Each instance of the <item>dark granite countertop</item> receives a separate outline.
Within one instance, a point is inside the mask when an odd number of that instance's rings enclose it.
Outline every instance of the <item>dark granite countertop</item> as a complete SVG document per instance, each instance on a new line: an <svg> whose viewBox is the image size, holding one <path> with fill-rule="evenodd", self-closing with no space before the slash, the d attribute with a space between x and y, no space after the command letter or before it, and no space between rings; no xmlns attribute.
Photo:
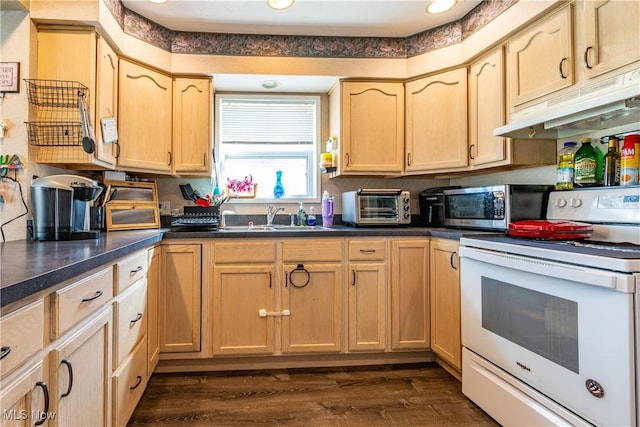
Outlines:
<svg viewBox="0 0 640 427"><path fill-rule="evenodd" d="M132 252L161 241L164 230L150 230L120 231L103 233L99 239L91 240L38 242L27 240L21 240L8 242L0 244L0 307L4 307L32 295L36 294L61 282L113 261Z"/></svg>
<svg viewBox="0 0 640 427"><path fill-rule="evenodd" d="M60 283L143 248L154 244L164 239L189 239L268 238L281 238L378 236L382 237L421 236L428 236L452 239L487 233L476 231L421 227L398 227L358 228L343 226L337 226L330 229L321 229L251 230L241 227L220 231L196 231L178 232L165 229L105 232L98 240L36 242L25 240L14 241L0 244L0 308L13 309L30 301L27 297L37 298L44 291Z"/></svg>

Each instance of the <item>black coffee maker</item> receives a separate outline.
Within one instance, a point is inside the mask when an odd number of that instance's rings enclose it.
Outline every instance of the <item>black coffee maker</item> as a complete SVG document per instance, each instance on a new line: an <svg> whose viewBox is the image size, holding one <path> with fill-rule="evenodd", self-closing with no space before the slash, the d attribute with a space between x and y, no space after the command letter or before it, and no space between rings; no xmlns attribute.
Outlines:
<svg viewBox="0 0 640 427"><path fill-rule="evenodd" d="M34 180L31 186L31 197L33 212L34 240L69 240L98 239L100 232L95 216L100 214L100 210L92 206L93 202L99 197L103 190L102 186L96 181L78 175L54 175Z"/></svg>

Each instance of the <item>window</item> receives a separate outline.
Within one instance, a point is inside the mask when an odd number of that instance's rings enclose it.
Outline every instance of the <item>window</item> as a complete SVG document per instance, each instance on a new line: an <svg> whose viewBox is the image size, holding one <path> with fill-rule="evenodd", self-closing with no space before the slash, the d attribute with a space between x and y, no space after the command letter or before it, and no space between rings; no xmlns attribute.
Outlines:
<svg viewBox="0 0 640 427"><path fill-rule="evenodd" d="M220 94L216 96L216 158L219 170L219 187L224 188L228 179L242 180L250 175L256 185L256 198L251 200L269 202L274 200L274 188L276 184L276 171L282 171L282 183L285 190L282 199L315 200L319 198L319 177L317 156L319 143L319 106L320 98L316 96Z"/></svg>

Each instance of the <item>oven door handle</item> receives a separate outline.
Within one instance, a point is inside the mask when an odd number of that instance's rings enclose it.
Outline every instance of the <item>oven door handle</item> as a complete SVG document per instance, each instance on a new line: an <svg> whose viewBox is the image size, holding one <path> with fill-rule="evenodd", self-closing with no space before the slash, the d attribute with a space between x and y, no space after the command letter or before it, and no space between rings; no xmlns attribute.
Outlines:
<svg viewBox="0 0 640 427"><path fill-rule="evenodd" d="M491 264L506 266L510 269L529 272L538 275L553 277L584 284L602 287L626 293L633 293L635 289L635 280L633 275L584 267L510 254L500 253L482 249L466 247L460 247L460 257L472 259Z"/></svg>

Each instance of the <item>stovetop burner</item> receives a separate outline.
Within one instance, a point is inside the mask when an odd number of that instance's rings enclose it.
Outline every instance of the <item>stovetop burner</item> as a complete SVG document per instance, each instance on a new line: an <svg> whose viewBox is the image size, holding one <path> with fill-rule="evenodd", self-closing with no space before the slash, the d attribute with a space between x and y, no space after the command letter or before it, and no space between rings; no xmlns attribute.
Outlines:
<svg viewBox="0 0 640 427"><path fill-rule="evenodd" d="M560 241L556 243L560 245L567 245L576 247L596 249L610 251L616 251L627 252L636 254L640 254L640 246L630 243L617 243L596 241L582 240L577 241Z"/></svg>

